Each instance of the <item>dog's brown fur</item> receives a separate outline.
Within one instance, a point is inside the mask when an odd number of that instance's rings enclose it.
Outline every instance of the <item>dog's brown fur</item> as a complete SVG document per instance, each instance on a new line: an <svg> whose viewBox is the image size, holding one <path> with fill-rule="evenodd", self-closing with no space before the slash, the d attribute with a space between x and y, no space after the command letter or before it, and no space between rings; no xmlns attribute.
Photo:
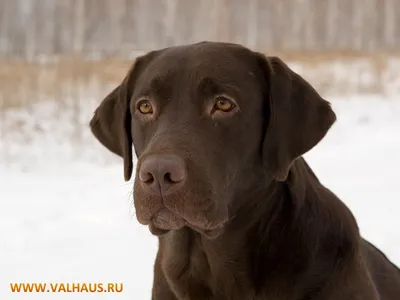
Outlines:
<svg viewBox="0 0 400 300"><path fill-rule="evenodd" d="M138 220L159 237L159 249L155 264L152 296L154 300L236 299L297 300L400 300L400 271L376 248L361 238L355 219L347 207L331 192L322 185L302 157L323 138L337 118L329 104L303 79L278 58L265 56L238 45L223 43L205 42L154 51L138 58L121 85L107 96L96 111L91 123L92 132L105 147L124 158L124 179L129 180L133 171L132 142L138 158L137 175L146 159L173 154L184 161L186 177L179 187L167 193L151 193L143 181L136 176L134 188L134 201ZM214 108L215 98L222 96L230 99L236 107L227 113ZM154 110L149 114L142 114L137 107L142 99L150 102ZM164 213L162 223L159 219L160 210Z"/></svg>

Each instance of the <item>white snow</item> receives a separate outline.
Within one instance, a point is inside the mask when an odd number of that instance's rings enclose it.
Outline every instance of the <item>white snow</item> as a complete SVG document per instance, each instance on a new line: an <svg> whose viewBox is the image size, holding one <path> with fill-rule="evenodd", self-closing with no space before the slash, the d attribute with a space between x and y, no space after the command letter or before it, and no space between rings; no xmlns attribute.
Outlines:
<svg viewBox="0 0 400 300"><path fill-rule="evenodd" d="M47 119L42 122L41 133L27 141L17 132L3 137L0 154L0 299L150 299L152 280L152 269L158 240L150 234L146 228L138 224L132 208L132 181L126 184L123 180L122 162L97 143L87 130L82 134L86 142L79 147L61 138L63 132ZM400 175L400 101L373 96L331 99L339 120L323 141L305 156L320 179L349 206L358 221L362 234L387 254L396 264L400 266ZM121 294L49 293L10 293L9 282L115 282L124 284L124 290ZM14 117L29 118L29 114L25 115L9 112ZM34 108L30 114L38 118ZM5 120L2 126L12 126ZM68 122L56 122L66 127Z"/></svg>

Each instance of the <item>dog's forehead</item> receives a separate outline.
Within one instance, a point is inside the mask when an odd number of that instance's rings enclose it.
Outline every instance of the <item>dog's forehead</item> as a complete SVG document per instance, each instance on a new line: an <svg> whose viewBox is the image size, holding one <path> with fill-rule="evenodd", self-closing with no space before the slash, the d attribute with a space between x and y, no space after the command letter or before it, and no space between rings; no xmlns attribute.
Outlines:
<svg viewBox="0 0 400 300"><path fill-rule="evenodd" d="M204 78L210 78L230 80L243 79L254 73L254 61L250 51L245 48L220 45L211 43L202 45L202 44L179 47L174 47L163 50L157 58L150 65L146 76L148 80L169 80L173 77L184 78L198 81Z"/></svg>
<svg viewBox="0 0 400 300"><path fill-rule="evenodd" d="M238 68L248 66L252 57L251 51L244 47L232 46L230 44L210 43L205 43L203 44L199 44L169 48L164 50L160 58L164 60L167 63L172 63L177 61L186 62L190 66L197 67L195 66L204 65L212 68L213 65L217 64L221 66Z"/></svg>

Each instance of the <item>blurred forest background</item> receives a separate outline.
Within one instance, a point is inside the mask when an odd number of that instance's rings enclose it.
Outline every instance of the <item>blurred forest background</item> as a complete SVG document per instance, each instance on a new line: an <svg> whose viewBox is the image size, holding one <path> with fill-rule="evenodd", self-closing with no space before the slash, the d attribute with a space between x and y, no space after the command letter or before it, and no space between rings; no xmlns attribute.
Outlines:
<svg viewBox="0 0 400 300"><path fill-rule="evenodd" d="M42 55L59 56L68 56L72 54L99 55L115 55L126 58L133 50L146 50L202 40L222 40L245 44L250 47L263 50L302 51L385 51L395 50L400 47L400 0L267 0L79 0L1 0L0 55L4 58L16 58L32 60Z"/></svg>
<svg viewBox="0 0 400 300"><path fill-rule="evenodd" d="M270 55L279 55L324 95L379 94L385 99L400 92L400 0L394 0L60 0L0 0L0 138L5 142L11 131L15 142L15 129L25 132L32 130L45 131L53 125L42 121L51 117L70 124L68 135L83 143L87 137L81 129L86 126L94 108L101 100L122 78L136 56L150 50L169 46L206 40L236 42ZM35 116L28 122L26 116L21 114L19 107ZM21 140L27 139L29 134L19 136ZM4 151L0 153L13 153L10 149Z"/></svg>

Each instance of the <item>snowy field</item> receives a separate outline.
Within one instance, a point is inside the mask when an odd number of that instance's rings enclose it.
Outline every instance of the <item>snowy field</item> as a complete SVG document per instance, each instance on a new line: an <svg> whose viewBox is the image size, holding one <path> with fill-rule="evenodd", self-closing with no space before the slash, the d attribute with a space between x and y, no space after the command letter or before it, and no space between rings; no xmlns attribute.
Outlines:
<svg viewBox="0 0 400 300"><path fill-rule="evenodd" d="M72 146L60 137L50 123L46 133L23 144L17 135L4 137L8 145L3 144L0 153L0 299L150 299L153 264L158 242L146 228L138 224L134 215L131 192L132 184L123 182L122 162L96 143L88 132L84 132L87 142L80 146ZM316 148L306 155L308 161L323 183L339 196L350 208L358 221L362 234L387 254L396 264L400 264L400 100L369 96L340 99L330 99L338 116L338 121L324 140ZM125 284L123 292L118 294L52 293L10 293L9 282L112 282ZM66 126L66 122L60 121L57 126ZM86 117L90 119L91 111Z"/></svg>

